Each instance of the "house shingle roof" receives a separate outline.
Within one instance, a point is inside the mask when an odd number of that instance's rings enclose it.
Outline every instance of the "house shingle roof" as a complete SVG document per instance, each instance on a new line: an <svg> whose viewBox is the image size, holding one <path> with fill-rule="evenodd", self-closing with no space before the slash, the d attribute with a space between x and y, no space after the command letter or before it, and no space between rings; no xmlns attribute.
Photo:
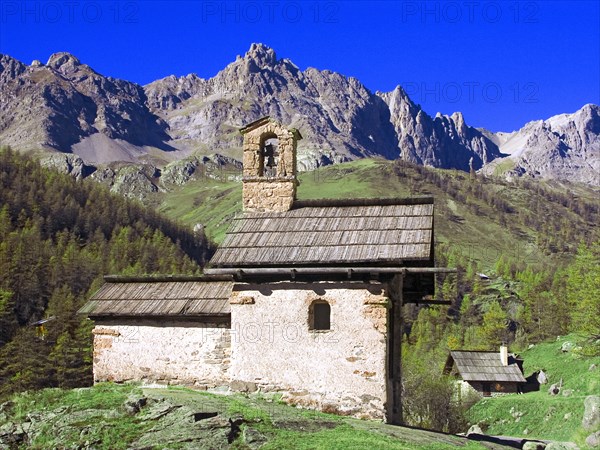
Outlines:
<svg viewBox="0 0 600 450"><path fill-rule="evenodd" d="M459 351L451 351L446 367L450 366L453 360L460 375L463 380L468 381L503 382L526 382L524 376L516 363L509 358L509 362L508 366L503 366L498 352Z"/></svg>
<svg viewBox="0 0 600 450"><path fill-rule="evenodd" d="M321 265L375 265L386 264L401 265L405 261L431 261L433 236L433 200L429 198L422 199L390 199L347 201L296 202L294 209L283 213L267 212L246 212L235 218L223 243L210 261L211 266L225 268L240 267L275 267Z"/></svg>
<svg viewBox="0 0 600 450"><path fill-rule="evenodd" d="M79 310L79 314L85 314L91 317L137 316L150 317L154 316L201 317L228 316L230 312L229 299L233 285L232 281L195 278L176 280L158 280L149 278L145 280L127 281L109 280L91 297L90 301Z"/></svg>

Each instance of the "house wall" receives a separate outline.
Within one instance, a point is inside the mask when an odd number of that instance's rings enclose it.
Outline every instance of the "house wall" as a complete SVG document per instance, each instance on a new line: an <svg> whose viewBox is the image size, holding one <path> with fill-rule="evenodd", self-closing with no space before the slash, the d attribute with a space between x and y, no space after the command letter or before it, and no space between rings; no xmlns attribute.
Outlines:
<svg viewBox="0 0 600 450"><path fill-rule="evenodd" d="M518 393L518 384L514 382L489 382L490 388L490 396L496 396L513 393ZM483 395L484 389L483 382L471 381L468 382L462 381L462 386L466 385L471 387L473 391L477 392L479 395Z"/></svg>
<svg viewBox="0 0 600 450"><path fill-rule="evenodd" d="M227 384L230 359L230 335L229 324L216 324L185 321L162 321L144 320L134 321L122 319L117 321L98 320L93 331L94 339L94 351L93 356L94 378L95 382L106 381L124 382L133 380L151 383L180 384L210 388Z"/></svg>
<svg viewBox="0 0 600 450"><path fill-rule="evenodd" d="M307 407L368 418L384 419L386 395L386 344L388 301L384 294L384 286L380 284L324 283L305 284L287 283L264 285L236 285L231 300L231 315L232 319L231 340L232 347L230 373L232 385L245 390L283 391L285 401ZM331 306L331 331L309 330L309 307L314 300L326 300Z"/></svg>

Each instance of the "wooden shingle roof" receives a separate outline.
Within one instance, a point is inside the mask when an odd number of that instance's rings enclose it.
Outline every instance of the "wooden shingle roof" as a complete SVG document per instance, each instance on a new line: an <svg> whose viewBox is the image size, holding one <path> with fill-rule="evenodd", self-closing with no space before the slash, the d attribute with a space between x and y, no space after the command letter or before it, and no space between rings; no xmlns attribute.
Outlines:
<svg viewBox="0 0 600 450"><path fill-rule="evenodd" d="M433 230L433 200L429 198L412 199L386 199L339 201L296 202L293 209L284 213L266 212L246 212L235 218L222 243L209 263L213 268L306 266L313 265L379 265L384 264L401 265L405 261L428 261L432 259Z"/></svg>
<svg viewBox="0 0 600 450"><path fill-rule="evenodd" d="M467 351L451 351L446 364L447 371L449 371L454 363L458 372L463 380L468 381L499 382L526 382L522 373L514 358L510 357L507 366L502 365L499 353L495 352Z"/></svg>
<svg viewBox="0 0 600 450"><path fill-rule="evenodd" d="M228 279L185 278L172 280L151 278L136 280L111 279L107 276L107 281L101 287L79 311L80 314L85 314L91 317L113 317L120 316L135 317L170 316L187 317L226 316L230 315L229 298L234 284Z"/></svg>

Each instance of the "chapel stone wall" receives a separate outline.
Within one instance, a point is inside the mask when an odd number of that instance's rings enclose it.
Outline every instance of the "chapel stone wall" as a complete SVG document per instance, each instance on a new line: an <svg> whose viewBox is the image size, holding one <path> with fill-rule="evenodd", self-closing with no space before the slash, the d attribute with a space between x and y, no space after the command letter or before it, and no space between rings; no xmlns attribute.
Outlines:
<svg viewBox="0 0 600 450"><path fill-rule="evenodd" d="M256 287L248 286L234 292L231 300L232 322L232 355L230 373L232 384L267 391L282 391L284 401L305 407L366 418L381 419L385 418L386 387L387 299L384 294L382 285L352 285L347 288L320 283L305 285L290 283L283 286L279 284ZM327 301L331 310L331 330L310 330L310 304L316 301Z"/></svg>
<svg viewBox="0 0 600 450"><path fill-rule="evenodd" d="M228 384L228 373L230 362L230 333L229 324L215 324L184 321L161 321L145 320L137 322L121 320L117 323L106 320L99 320L93 330L94 340L94 382L109 381L119 382L140 381L148 383L177 384L207 388L212 388Z"/></svg>

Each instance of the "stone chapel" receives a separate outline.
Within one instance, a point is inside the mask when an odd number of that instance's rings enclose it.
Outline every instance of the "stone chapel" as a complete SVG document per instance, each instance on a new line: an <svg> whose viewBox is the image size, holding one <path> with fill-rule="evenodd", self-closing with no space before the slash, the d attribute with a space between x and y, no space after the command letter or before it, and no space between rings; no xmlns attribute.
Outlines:
<svg viewBox="0 0 600 450"><path fill-rule="evenodd" d="M426 302L434 292L434 273L451 270L434 268L433 239L433 198L323 200L297 201L296 148L302 134L266 117L242 127L243 143L243 211L232 222L225 238L200 277L169 276L133 278L110 276L80 312L95 320L93 366L95 381L140 381L150 384L181 384L206 389L281 393L284 401L305 407L401 424L401 306L407 302Z"/></svg>

